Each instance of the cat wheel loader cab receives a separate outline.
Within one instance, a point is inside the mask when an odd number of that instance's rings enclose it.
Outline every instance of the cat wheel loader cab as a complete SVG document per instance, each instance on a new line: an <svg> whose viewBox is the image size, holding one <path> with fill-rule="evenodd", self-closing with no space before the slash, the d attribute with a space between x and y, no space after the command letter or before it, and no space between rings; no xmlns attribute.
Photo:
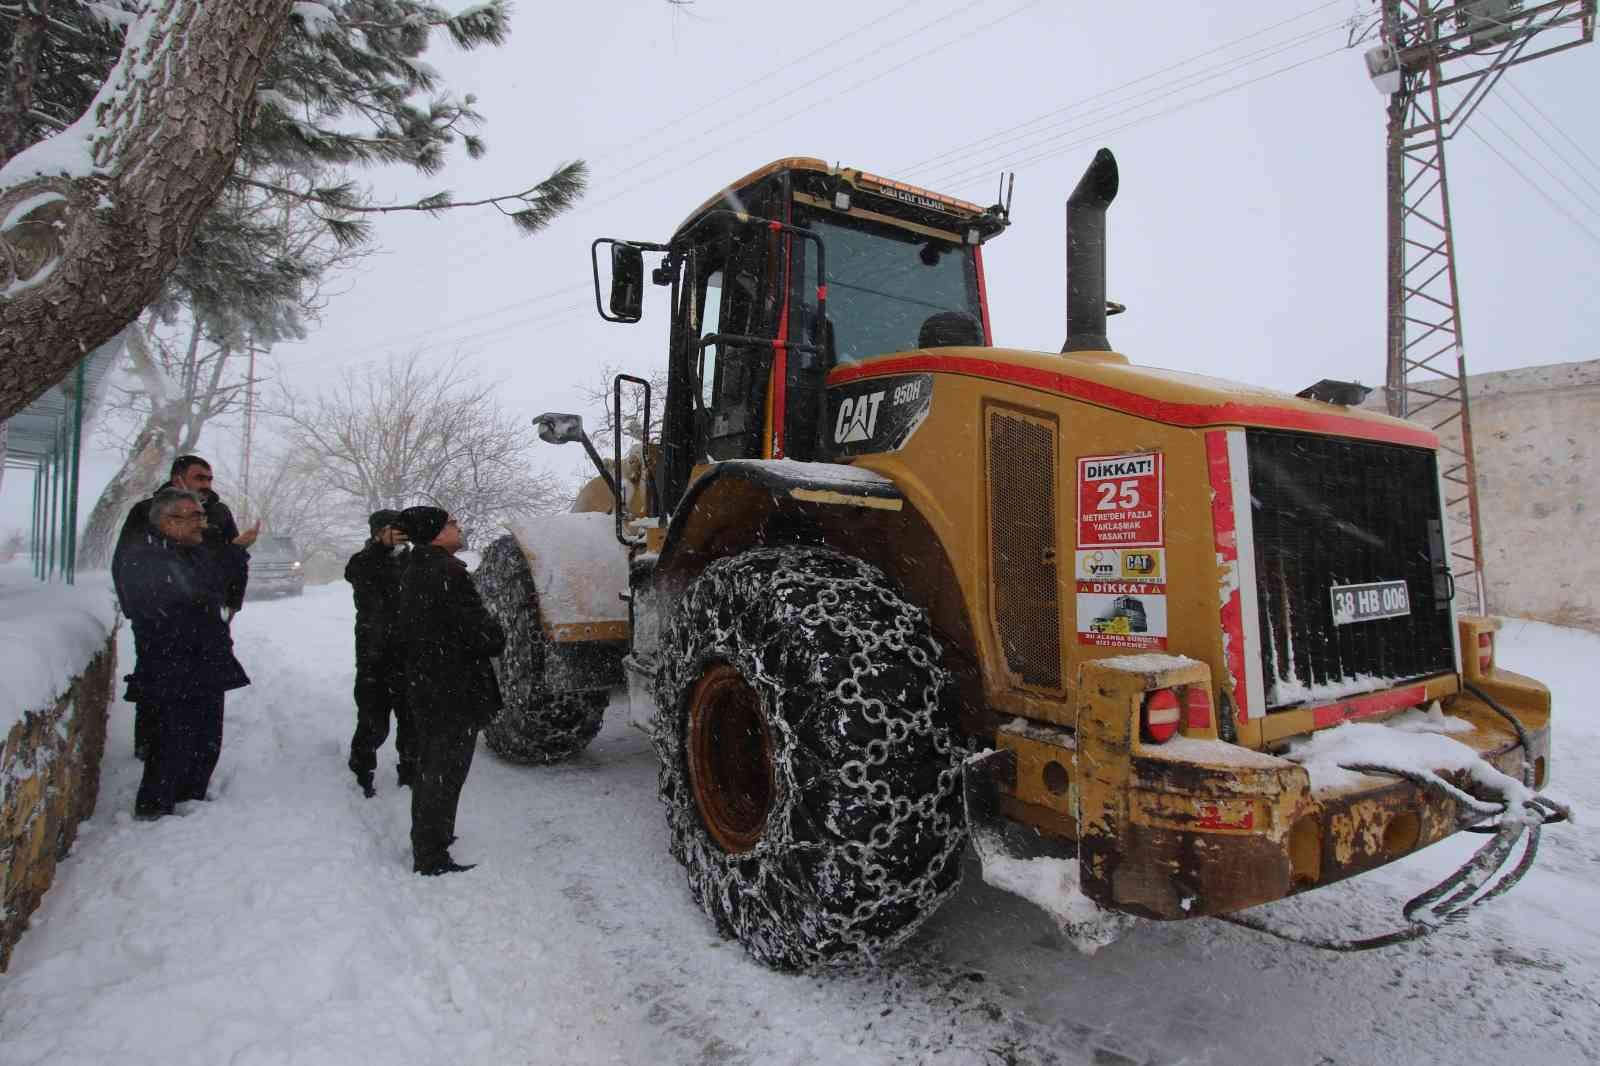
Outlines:
<svg viewBox="0 0 1600 1066"><path fill-rule="evenodd" d="M1406 911L1408 937L1467 907L1522 838L1530 850L1554 806L1534 793L1548 775L1550 699L1544 686L1494 665L1492 619L1455 616L1435 436L1412 423L1183 373L1134 367L1105 337L1104 216L1116 189L1115 162L1102 150L1069 201L1069 338L1060 355L993 347L982 255L1010 214L805 157L779 160L710 197L666 242L595 241L596 307L609 321L641 321L646 274L671 295L661 439L647 443L649 491L617 484L614 527L586 514L588 540L527 527L502 543L496 605L548 660L595 655L589 686L626 677L631 716L653 739L672 846L698 903L757 959L785 969L882 954L910 934L955 887L968 834L998 883L1018 852L1059 863L1077 890L1107 911L1167 920L1233 913L1383 865L1477 822L1495 825L1484 859ZM591 607L578 605L563 559L604 571ZM546 440L588 442L572 415L540 417Z"/></svg>

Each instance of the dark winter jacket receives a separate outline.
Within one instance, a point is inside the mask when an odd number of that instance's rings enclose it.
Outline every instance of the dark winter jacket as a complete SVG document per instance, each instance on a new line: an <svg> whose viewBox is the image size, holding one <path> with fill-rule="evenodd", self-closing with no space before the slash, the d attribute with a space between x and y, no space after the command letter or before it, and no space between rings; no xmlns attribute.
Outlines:
<svg viewBox="0 0 1600 1066"><path fill-rule="evenodd" d="M131 507L113 551L111 567L114 586L119 602L126 604L123 585L121 561L127 548L132 544L160 539L160 533L150 525L149 516L155 493ZM223 545L238 550L232 543L239 535L239 529L231 511L215 492L207 490L199 494L206 515L205 544L221 557ZM248 575L247 562L230 581L225 600L227 606L236 611L242 606ZM158 487L156 492L169 487L171 483ZM248 561L248 552L243 556Z"/></svg>
<svg viewBox="0 0 1600 1066"><path fill-rule="evenodd" d="M233 654L231 633L221 614L228 588L242 579L247 553L233 544L224 545L224 550L205 544L194 546L179 545L157 535L129 544L122 557L122 604L133 628L139 657L126 695L130 702L180 703L199 695L212 695L249 684L249 679Z"/></svg>
<svg viewBox="0 0 1600 1066"><path fill-rule="evenodd" d="M409 553L372 540L349 559L344 575L353 588L356 615L355 630L357 664L362 665L377 665L381 662L398 601L401 580Z"/></svg>
<svg viewBox="0 0 1600 1066"><path fill-rule="evenodd" d="M501 694L490 660L502 653L506 639L499 623L487 612L464 563L443 549L429 545L414 546L403 575L392 637L403 645L406 665L408 705L420 728L426 729L430 722L486 725L502 706Z"/></svg>

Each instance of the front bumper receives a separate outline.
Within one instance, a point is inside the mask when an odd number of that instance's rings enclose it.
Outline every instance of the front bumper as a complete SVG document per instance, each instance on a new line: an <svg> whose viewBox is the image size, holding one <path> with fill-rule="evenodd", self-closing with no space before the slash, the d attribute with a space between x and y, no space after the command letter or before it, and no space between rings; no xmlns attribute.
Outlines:
<svg viewBox="0 0 1600 1066"><path fill-rule="evenodd" d="M995 746L1005 757L974 765L968 785L971 816L1027 826L1076 852L1082 892L1103 907L1155 919L1171 920L1238 911L1375 869L1447 837L1461 828L1463 811L1451 798L1391 776L1362 775L1336 787L1315 787L1302 765L1214 740L1180 739L1161 746L1142 744L1135 730L1108 728L1137 718L1129 713L1146 691L1195 679L1087 669L1077 732L1019 721L1000 728ZM1537 787L1543 787L1550 755L1549 691L1526 678L1497 670L1478 682L1524 723ZM1512 726L1472 695L1459 694L1444 701L1445 713L1472 723L1473 731L1452 735L1510 777L1521 779L1524 753ZM991 840L1003 837L974 824L973 832Z"/></svg>

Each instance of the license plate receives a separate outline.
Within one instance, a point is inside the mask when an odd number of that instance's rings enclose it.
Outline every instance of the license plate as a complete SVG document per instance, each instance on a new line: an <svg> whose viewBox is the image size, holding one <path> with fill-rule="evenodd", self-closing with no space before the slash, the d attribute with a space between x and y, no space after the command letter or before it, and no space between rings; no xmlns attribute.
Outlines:
<svg viewBox="0 0 1600 1066"><path fill-rule="evenodd" d="M1410 615L1410 606L1406 581L1400 580L1339 586L1330 588L1334 625L1337 626Z"/></svg>

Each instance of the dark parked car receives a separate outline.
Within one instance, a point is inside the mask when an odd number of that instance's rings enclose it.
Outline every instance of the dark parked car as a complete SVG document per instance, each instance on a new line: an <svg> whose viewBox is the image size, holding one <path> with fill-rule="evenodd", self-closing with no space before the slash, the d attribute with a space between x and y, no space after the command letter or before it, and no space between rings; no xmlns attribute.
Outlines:
<svg viewBox="0 0 1600 1066"><path fill-rule="evenodd" d="M305 577L301 550L292 537L277 535L262 535L251 549L250 568L247 595L252 597L283 594L301 595L304 589Z"/></svg>

